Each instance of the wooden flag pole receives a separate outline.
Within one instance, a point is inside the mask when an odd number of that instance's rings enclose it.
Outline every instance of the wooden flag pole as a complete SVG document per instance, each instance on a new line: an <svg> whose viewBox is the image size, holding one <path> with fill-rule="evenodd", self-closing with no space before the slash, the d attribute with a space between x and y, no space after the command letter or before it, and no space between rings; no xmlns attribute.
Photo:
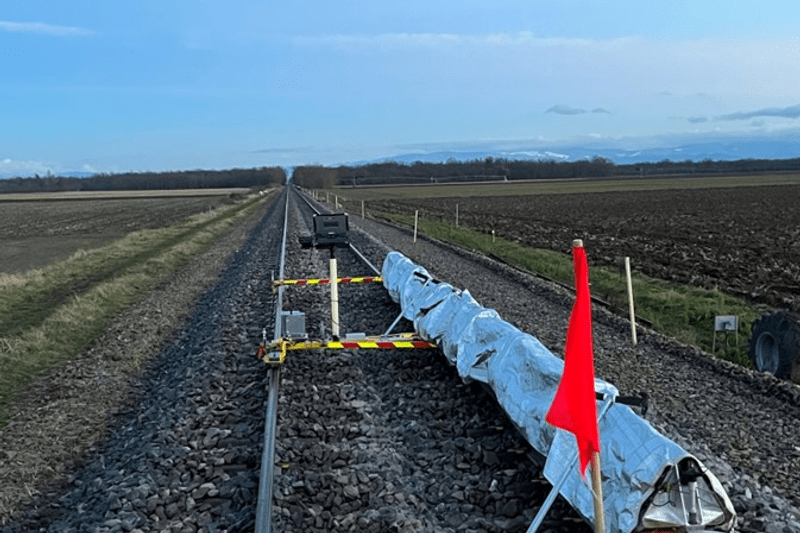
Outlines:
<svg viewBox="0 0 800 533"><path fill-rule="evenodd" d="M563 470L561 475L552 486L550 493L540 508L534 520L528 528L527 533L536 533L543 522L547 513L552 506L561 489L564 485L570 475L570 470L575 466L579 459L579 454L577 449L568 464L563 465ZM603 419L617 397L607 393L604 397L604 401L598 412L598 422ZM595 510L595 516L599 515Z"/></svg>
<svg viewBox="0 0 800 533"><path fill-rule="evenodd" d="M595 533L605 533L605 524L602 487L600 460L600 452L593 454L591 466L594 503L594 529Z"/></svg>
<svg viewBox="0 0 800 533"><path fill-rule="evenodd" d="M599 452L601 448L596 405L596 397L593 360L592 315L588 265L582 240L576 238L573 242L573 259L575 274L575 302L570 316L565 345L564 367L560 381L545 420L552 425L574 435L577 443L580 475L585 480L584 473L587 466L592 463L592 487L594 510L595 533L605 533Z"/></svg>

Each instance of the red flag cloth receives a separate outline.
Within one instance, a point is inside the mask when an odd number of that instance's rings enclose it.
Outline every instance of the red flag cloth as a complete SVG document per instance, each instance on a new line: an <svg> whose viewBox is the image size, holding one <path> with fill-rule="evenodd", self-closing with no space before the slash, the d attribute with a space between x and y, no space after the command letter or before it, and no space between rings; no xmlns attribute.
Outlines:
<svg viewBox="0 0 800 533"><path fill-rule="evenodd" d="M585 251L581 243L576 243L573 248L576 288L576 298L570 318L566 339L564 372L546 419L551 424L575 435L579 452L581 477L585 475L586 468L593 454L600 451L600 445L597 420L597 410L595 400L591 303L588 276L588 266Z"/></svg>

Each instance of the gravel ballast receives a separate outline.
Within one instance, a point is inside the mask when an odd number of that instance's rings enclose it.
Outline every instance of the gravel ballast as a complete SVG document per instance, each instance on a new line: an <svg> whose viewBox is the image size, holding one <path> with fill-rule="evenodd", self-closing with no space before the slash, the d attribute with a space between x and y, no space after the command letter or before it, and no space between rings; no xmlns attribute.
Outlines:
<svg viewBox="0 0 800 533"><path fill-rule="evenodd" d="M283 370L279 401L273 517L275 531L526 531L550 487L541 479L541 466L484 388L464 383L436 349L290 353ZM1 532L46 531L220 532L253 530L266 396L266 368L254 357L262 328L272 331L274 307L270 276L274 267L278 215L264 218L174 338L148 366L133 401L110 426L108 433L60 483L46 487L1 528ZM721 479L739 513L737 531L800 532L798 465L800 438L800 388L723 362L645 330L635 351L629 347L627 322L595 309L596 372L628 395L646 392L651 396L647 420L704 462ZM391 248L402 252L457 288L467 288L482 305L494 308L507 320L540 339L553 353L561 354L573 297L562 289L470 253L422 239L414 245L406 231L351 216L352 241L377 266ZM340 286L343 332L382 333L400 312L380 284ZM327 277L327 251L300 250L296 237L308 233L309 216L299 214L300 203L292 202L286 277ZM285 291L284 309L304 311L308 333L330 328L327 287L295 287ZM592 530L559 498L541 532ZM351 254L340 252L340 275L371 275ZM397 330L409 331L410 324L401 322ZM591 265L591 243L586 243Z"/></svg>
<svg viewBox="0 0 800 533"><path fill-rule="evenodd" d="M642 330L636 349L630 347L630 323L596 307L594 313L595 366L597 376L614 383L624 395L649 394L650 406L646 418L652 425L700 459L719 477L736 508L738 531L800 532L800 386L736 366L651 331ZM423 238L414 243L410 231L354 217L354 224L390 248L400 251L441 279L468 290L484 306L496 309L504 319L536 337L555 354L562 354L568 320L574 296L549 282L519 272L482 256ZM586 242L587 252L591 265L591 242Z"/></svg>

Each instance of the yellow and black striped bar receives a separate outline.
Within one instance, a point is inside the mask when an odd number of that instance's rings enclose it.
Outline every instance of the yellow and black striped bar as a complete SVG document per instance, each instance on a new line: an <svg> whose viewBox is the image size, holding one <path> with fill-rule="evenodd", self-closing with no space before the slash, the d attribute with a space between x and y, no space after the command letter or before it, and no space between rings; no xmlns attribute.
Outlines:
<svg viewBox="0 0 800 533"><path fill-rule="evenodd" d="M330 284L330 278L322 278L320 279L296 279L274 280L272 285L275 287L283 285L308 286ZM377 283L381 283L383 281L382 277L344 277L336 279L339 284Z"/></svg>
<svg viewBox="0 0 800 533"><path fill-rule="evenodd" d="M435 344L424 340L416 335L400 335L402 336L383 339L377 337L348 340L318 341L298 341L279 339L267 347L262 347L259 351L258 357L267 363L284 363L287 351L326 349L408 349L437 348Z"/></svg>

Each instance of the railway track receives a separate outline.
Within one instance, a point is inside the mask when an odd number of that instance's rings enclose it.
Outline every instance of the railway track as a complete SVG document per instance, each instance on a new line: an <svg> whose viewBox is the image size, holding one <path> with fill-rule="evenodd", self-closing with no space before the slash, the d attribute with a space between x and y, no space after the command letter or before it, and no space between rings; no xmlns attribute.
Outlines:
<svg viewBox="0 0 800 533"><path fill-rule="evenodd" d="M529 448L482 387L465 385L436 349L421 350L373 350L290 353L283 368L276 449L274 529L280 531L436 531L525 531L550 487L540 479L540 467L528 459ZM399 310L380 283L339 287L341 333L381 334L390 327ZM327 278L327 251L301 248L296 237L312 232L311 212L299 201L290 227L297 227L295 238L287 238L287 278ZM287 287L283 308L305 312L308 331L318 337L331 336L329 290L326 286ZM387 251L363 235L351 233L354 247L337 252L340 276L362 276L376 273L363 257L381 258ZM590 531L589 527L562 501L550 514L543 531ZM403 320L394 330L411 331L411 325Z"/></svg>
<svg viewBox="0 0 800 533"><path fill-rule="evenodd" d="M236 254L217 286L204 296L184 328L145 373L137 401L119 416L110 434L62 484L45 488L0 531L194 532L255 531L485 531L525 531L550 489L528 447L483 387L464 384L437 350L350 350L291 352L280 369L267 367L255 357L262 330L277 338L275 313L286 309L305 312L307 332L324 337L331 336L329 290L326 286L294 287L272 292L272 277L319 278L328 277L328 251L301 248L298 237L311 233L311 211L300 197L288 191L272 204L246 246ZM350 241L361 251L337 250L340 276L373 275L365 260L379 266L390 246L434 267L436 274L458 285L458 270L473 270L463 281L484 305L497 307L515 325L535 335L557 353L563 340L571 298L471 254L426 243L414 245L400 232L354 218L352 222L383 241L353 230ZM656 400L655 424L704 461L722 478L742 516L738 530L748 532L771 523L795 532L788 504L798 476L787 472L785 489L738 466L725 468L730 448L717 447L718 441L696 434L685 404L666 394ZM624 386L624 394L664 387L654 373L665 364L653 353L678 349L659 339L642 342L650 347L639 353L619 351L625 336L607 324L599 343L598 374ZM341 331L383 333L400 311L380 284L339 286ZM559 498L540 531L591 531L569 506ZM786 410L793 409L792 391L758 376L747 379L762 384ZM640 364L643 357L660 365L630 382L618 366ZM774 499L756 492L774 486ZM280 275L282 241L285 245L284 274ZM410 331L411 325L402 321L395 330ZM725 461L712 461L719 452L726 452ZM690 398L699 393L680 390Z"/></svg>
<svg viewBox="0 0 800 533"><path fill-rule="evenodd" d="M182 327L147 366L131 400L112 415L106 438L89 449L79 464L65 467L65 477L54 485L41 488L0 530L4 532L151 531L253 531L266 397L264 365L256 359L254 341L271 319L274 302L270 284L280 250L280 228L284 211L281 197L269 204L246 242L229 260L217 283L201 297ZM104 376L88 374L85 378L102 380Z"/></svg>

